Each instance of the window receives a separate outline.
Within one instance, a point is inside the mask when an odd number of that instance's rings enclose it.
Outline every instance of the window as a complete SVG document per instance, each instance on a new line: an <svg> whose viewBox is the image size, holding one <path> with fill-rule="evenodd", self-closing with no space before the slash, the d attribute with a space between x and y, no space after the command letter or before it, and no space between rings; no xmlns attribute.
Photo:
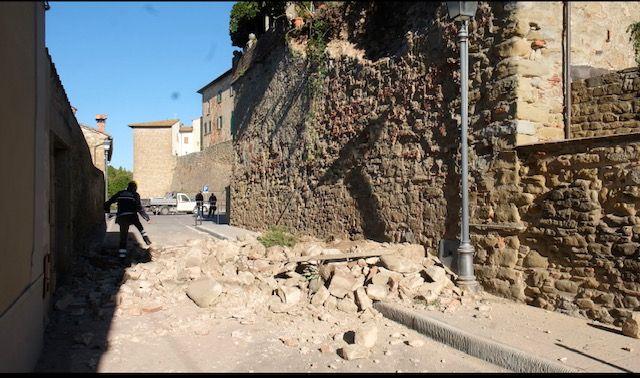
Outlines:
<svg viewBox="0 0 640 378"><path fill-rule="evenodd" d="M219 116L217 122L217 128L220 129L222 128L222 122L223 124L222 117L223 116Z"/></svg>
<svg viewBox="0 0 640 378"><path fill-rule="evenodd" d="M189 143L189 141L188 137L185 136L184 139L184 143L187 144Z"/></svg>
<svg viewBox="0 0 640 378"><path fill-rule="evenodd" d="M217 103L221 103L222 101L222 92L220 89L217 94Z"/></svg>
<svg viewBox="0 0 640 378"><path fill-rule="evenodd" d="M210 105L208 101L203 104L204 108L204 111L205 115L209 115L210 113Z"/></svg>
<svg viewBox="0 0 640 378"><path fill-rule="evenodd" d="M231 86L229 89L229 96L232 97L234 96L234 88Z"/></svg>

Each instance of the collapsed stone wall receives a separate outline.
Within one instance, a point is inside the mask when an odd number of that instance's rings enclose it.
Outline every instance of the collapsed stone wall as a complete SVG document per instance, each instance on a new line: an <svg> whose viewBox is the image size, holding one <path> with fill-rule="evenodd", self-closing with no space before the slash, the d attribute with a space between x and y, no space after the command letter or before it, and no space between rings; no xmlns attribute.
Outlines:
<svg viewBox="0 0 640 378"><path fill-rule="evenodd" d="M571 82L572 97L571 138L613 135L636 132L640 132L640 74L638 68L631 68L597 77Z"/></svg>
<svg viewBox="0 0 640 378"><path fill-rule="evenodd" d="M190 194L196 193L203 188L204 185L208 185L210 192L222 193L229 184L231 176L233 157L233 151L231 141L209 146L202 151L176 157L177 162L171 182L171 191L182 192ZM224 200L218 196L218 201Z"/></svg>

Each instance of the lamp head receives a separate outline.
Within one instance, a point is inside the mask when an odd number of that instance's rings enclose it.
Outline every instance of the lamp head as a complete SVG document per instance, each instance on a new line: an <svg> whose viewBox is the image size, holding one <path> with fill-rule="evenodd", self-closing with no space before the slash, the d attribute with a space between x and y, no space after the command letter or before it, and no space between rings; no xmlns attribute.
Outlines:
<svg viewBox="0 0 640 378"><path fill-rule="evenodd" d="M455 21L464 21L474 17L477 10L478 5L477 1L449 1L445 3L447 4L449 18L453 19Z"/></svg>

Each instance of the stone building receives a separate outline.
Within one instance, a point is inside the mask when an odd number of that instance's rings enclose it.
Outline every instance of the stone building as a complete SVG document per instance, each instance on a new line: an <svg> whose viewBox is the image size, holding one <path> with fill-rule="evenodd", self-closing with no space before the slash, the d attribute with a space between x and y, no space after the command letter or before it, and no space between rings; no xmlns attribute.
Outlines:
<svg viewBox="0 0 640 378"><path fill-rule="evenodd" d="M87 142L93 163L96 167L106 175L106 166L111 159L113 151L113 138L105 131L106 115L98 114L96 117L97 128L93 128L84 124L80 124L81 129ZM105 141L108 146L108 149L105 148Z"/></svg>
<svg viewBox="0 0 640 378"><path fill-rule="evenodd" d="M0 171L6 182L2 187L4 217L0 221L0 236L3 244L0 260L0 372L29 372L34 368L42 347L43 335L50 311L52 294L60 281L64 279L76 257L90 248L92 237L104 231L104 215L101 208L104 197L104 183L101 172L92 164L90 152L45 45L45 2L2 2L0 6L0 45L3 49L3 58L0 62L0 76L4 79L0 90L0 115L9 127L0 127Z"/></svg>
<svg viewBox="0 0 640 378"><path fill-rule="evenodd" d="M202 142L202 149L209 147L209 146L228 141L232 139L232 126L234 110L234 92L231 83L231 76L232 70L230 69L216 78L205 86L196 92L202 94L201 138Z"/></svg>
<svg viewBox="0 0 640 378"><path fill-rule="evenodd" d="M137 182L139 195L144 198L163 196L170 191L172 177L174 172L177 158L173 148L173 139L174 133L179 136L179 130L182 123L177 119L164 120L129 124L133 131L133 146L134 150L133 173L133 179Z"/></svg>
<svg viewBox="0 0 640 378"><path fill-rule="evenodd" d="M640 310L640 277L637 260L640 255L640 182L637 171L640 164L639 104L640 82L626 28L640 16L640 2L571 2L570 56L562 51L563 2L482 2L470 26L469 112L471 231L477 275L486 290L524 303L617 324L632 310ZM313 17L327 23L322 60L310 62L317 54L306 41L307 28L297 33L278 26L263 34L250 54L242 55L233 74L236 101L231 223L261 231L277 223L301 233L328 238L367 238L384 241L421 243L431 253L447 257L459 235L459 61L456 41L458 26L448 18L443 3L329 3ZM575 81L571 88L571 122L569 133L564 128L563 61L568 58Z"/></svg>

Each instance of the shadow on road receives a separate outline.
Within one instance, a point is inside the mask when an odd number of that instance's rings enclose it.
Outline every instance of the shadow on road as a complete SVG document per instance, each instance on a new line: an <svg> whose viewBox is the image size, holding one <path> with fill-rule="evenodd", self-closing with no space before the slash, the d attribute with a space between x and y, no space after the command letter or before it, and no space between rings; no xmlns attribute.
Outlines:
<svg viewBox="0 0 640 378"><path fill-rule="evenodd" d="M592 356L577 349L570 347L564 345L559 343L555 343L555 345L557 345L561 347L574 352L591 359L620 370L624 372L631 373L633 373L633 371L629 370L596 357Z"/></svg>
<svg viewBox="0 0 640 378"><path fill-rule="evenodd" d="M108 336L114 316L117 294L121 285L125 269L131 265L152 261L150 250L143 249L132 231L128 234L129 257L122 259L117 256L119 232L107 232L102 246L79 257L66 283L58 288L53 297L53 307L45 333L43 350L35 371L40 372L96 372L102 355L109 349Z"/></svg>

